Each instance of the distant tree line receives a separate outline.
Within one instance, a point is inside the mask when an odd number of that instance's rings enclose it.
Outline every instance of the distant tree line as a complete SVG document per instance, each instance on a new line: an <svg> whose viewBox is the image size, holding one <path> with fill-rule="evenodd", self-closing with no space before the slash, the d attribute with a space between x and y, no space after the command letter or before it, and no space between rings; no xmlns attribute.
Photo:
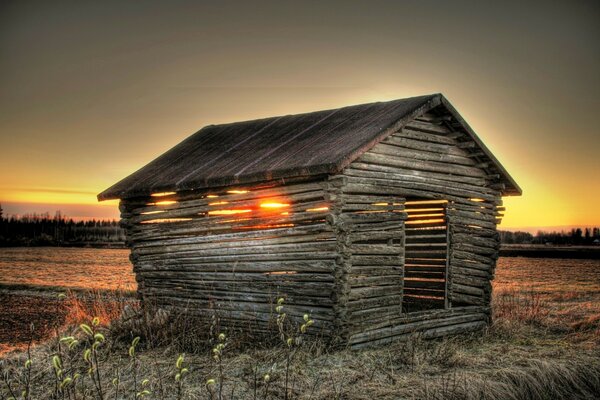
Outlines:
<svg viewBox="0 0 600 400"><path fill-rule="evenodd" d="M4 216L0 204L0 246L33 246L90 245L111 245L120 244L125 241L124 231L116 220L99 220L93 219L85 221L76 221L63 215L59 210L53 217L49 213L35 214L28 214L20 216Z"/></svg>
<svg viewBox="0 0 600 400"><path fill-rule="evenodd" d="M600 244L600 227L593 228L574 228L569 231L551 232L538 231L536 235L532 235L531 233L518 231L514 232L508 231L500 231L501 242L507 244L542 244L565 245L589 245Z"/></svg>

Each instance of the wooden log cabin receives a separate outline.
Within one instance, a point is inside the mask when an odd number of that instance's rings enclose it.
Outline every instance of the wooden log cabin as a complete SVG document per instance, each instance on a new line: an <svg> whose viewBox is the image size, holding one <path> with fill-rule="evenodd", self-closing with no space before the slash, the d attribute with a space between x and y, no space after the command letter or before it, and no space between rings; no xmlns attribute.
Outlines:
<svg viewBox="0 0 600 400"><path fill-rule="evenodd" d="M317 331L329 339L357 348L402 339L417 331L427 338L476 330L490 322L491 282L500 244L496 227L503 215L502 196L522 193L517 184L449 102L440 94L227 124L207 126L128 177L98 195L99 200L118 199L141 299L169 308L205 316L218 310L222 323L267 328L277 298L284 296L287 314L298 318L310 311Z"/></svg>

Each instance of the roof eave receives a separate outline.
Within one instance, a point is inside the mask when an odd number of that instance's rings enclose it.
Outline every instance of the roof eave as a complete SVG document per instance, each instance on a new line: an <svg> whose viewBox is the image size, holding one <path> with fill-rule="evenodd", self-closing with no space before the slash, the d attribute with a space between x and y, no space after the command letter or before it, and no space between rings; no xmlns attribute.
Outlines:
<svg viewBox="0 0 600 400"><path fill-rule="evenodd" d="M503 180L505 181L506 187L502 192L503 195L510 196L517 196L522 195L522 190L505 168L487 147L475 132L446 98L440 94L441 103L463 127L469 134L474 142L479 146L486 156L491 160L502 176Z"/></svg>

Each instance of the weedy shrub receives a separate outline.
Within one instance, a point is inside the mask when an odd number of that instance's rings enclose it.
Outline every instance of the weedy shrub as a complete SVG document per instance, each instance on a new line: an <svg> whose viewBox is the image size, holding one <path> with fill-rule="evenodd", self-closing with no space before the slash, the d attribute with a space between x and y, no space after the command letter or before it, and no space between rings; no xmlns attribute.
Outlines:
<svg viewBox="0 0 600 400"><path fill-rule="evenodd" d="M547 324L550 310L543 300L540 294L532 289L526 291L508 290L500 291L496 293L493 299L494 320L499 323L515 324L533 324L539 326L543 326Z"/></svg>

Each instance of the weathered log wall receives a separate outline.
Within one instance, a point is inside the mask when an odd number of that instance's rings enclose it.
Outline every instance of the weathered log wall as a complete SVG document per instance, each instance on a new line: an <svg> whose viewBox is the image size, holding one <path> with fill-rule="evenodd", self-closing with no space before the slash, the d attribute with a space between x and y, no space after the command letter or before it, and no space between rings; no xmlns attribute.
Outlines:
<svg viewBox="0 0 600 400"><path fill-rule="evenodd" d="M496 229L501 209L501 188L494 183L497 177L489 174L484 163L478 158L482 156L468 135L449 115L438 111L428 113L407 124L403 129L387 138L362 155L342 172L346 183L341 192L372 197L371 207L376 203L397 204L397 215L407 216L407 220L399 228L405 244L397 246L400 263L378 263L380 276L387 277L364 288L351 287L350 297L363 296L369 298L369 305L358 304L353 308L348 307L350 331L349 342L354 347L389 341L418 331L428 336L481 328L489 319L489 310L493 272L498 253L499 239Z"/></svg>
<svg viewBox="0 0 600 400"><path fill-rule="evenodd" d="M335 280L339 257L338 240L326 217L329 213L328 183L324 180L283 185L246 188L230 188L199 193L160 194L154 197L124 200L121 205L122 222L126 228L140 295L146 300L167 308L187 309L190 313L208 314L218 312L223 323L244 325L249 321L261 321L253 329L266 328L267 322L272 320L273 306L279 296L285 297L287 315L300 317L309 311L320 332L330 336L334 325L339 326L334 309L336 286Z"/></svg>

